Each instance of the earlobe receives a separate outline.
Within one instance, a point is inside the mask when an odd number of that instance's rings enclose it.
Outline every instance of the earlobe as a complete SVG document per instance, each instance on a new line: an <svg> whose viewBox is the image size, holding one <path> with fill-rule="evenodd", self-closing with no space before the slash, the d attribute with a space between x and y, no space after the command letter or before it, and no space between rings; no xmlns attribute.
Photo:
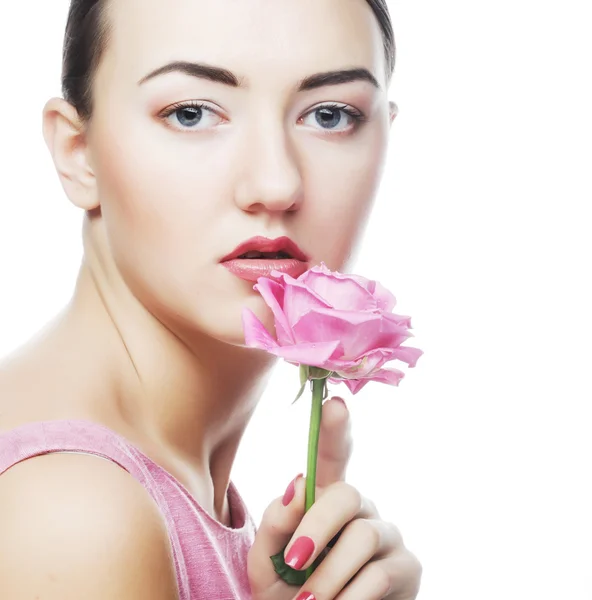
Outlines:
<svg viewBox="0 0 592 600"><path fill-rule="evenodd" d="M398 107L396 103L390 100L389 105L389 111L390 125L391 123L391 126L395 119L398 114Z"/></svg>
<svg viewBox="0 0 592 600"><path fill-rule="evenodd" d="M51 154L62 185L71 202L75 205L85 210L92 210L100 206L97 197L94 173L88 161L88 151L86 134L83 123L74 107L62 98L53 98L46 103L43 112L43 133L46 144Z"/></svg>

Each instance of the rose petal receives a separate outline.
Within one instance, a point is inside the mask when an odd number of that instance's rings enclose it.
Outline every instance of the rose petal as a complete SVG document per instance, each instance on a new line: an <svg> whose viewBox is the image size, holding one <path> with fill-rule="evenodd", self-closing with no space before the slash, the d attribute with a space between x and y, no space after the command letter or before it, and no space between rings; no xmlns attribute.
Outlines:
<svg viewBox="0 0 592 600"><path fill-rule="evenodd" d="M355 394L363 388L370 380L368 379L359 379L355 380L351 379L347 380L333 380L332 378L328 378L330 382L335 383L343 382L349 389L352 394Z"/></svg>
<svg viewBox="0 0 592 600"><path fill-rule="evenodd" d="M268 351L268 352L278 347L278 343L269 333L265 327L255 314L249 309L244 306L242 313L242 320L246 346L258 348Z"/></svg>
<svg viewBox="0 0 592 600"><path fill-rule="evenodd" d="M330 309L313 309L301 317L293 326L293 333L297 343L306 342L321 342L341 340L344 348L344 354L343 359L348 360L356 359L376 348L393 348L398 346L410 337L409 332L403 327L390 320L385 320L381 314L349 311L341 311Z"/></svg>
<svg viewBox="0 0 592 600"><path fill-rule="evenodd" d="M260 293L263 299L273 312L274 317L274 321L278 342L282 345L294 344L294 338L289 324L287 320L283 309L284 295L284 289L282 285L265 277L261 277L253 288Z"/></svg>
<svg viewBox="0 0 592 600"><path fill-rule="evenodd" d="M309 273L322 273L330 276L333 272L326 265L323 260L319 264L314 266L299 277L300 281L305 281Z"/></svg>
<svg viewBox="0 0 592 600"><path fill-rule="evenodd" d="M334 371L344 378L351 379L356 379L368 377L372 377L372 374L389 362L397 360L407 363L410 367L414 367L417 361L423 352L415 348L401 346L396 348L377 348L354 360L344 360L338 357L330 359L326 362L325 367L328 370Z"/></svg>
<svg viewBox="0 0 592 600"><path fill-rule="evenodd" d="M385 319L389 320L399 325L407 328L411 328L411 318L408 316L399 315L392 313L384 313L383 315ZM409 332L410 337L414 336Z"/></svg>
<svg viewBox="0 0 592 600"><path fill-rule="evenodd" d="M368 380L398 386L402 378L404 378L405 374L399 370L395 369L391 369L385 368L386 369L381 369L372 375Z"/></svg>
<svg viewBox="0 0 592 600"><path fill-rule="evenodd" d="M400 346L394 350L394 358L402 361L408 364L409 368L415 368L417 361L424 353L423 351L413 347Z"/></svg>
<svg viewBox="0 0 592 600"><path fill-rule="evenodd" d="M390 313L396 305L396 297L386 288L377 281L373 281L371 287L368 291L373 295L380 310Z"/></svg>
<svg viewBox="0 0 592 600"><path fill-rule="evenodd" d="M298 281L306 285L306 283L311 275L318 274L322 274L327 276L331 276L335 273L329 269L322 260L319 264L314 266L298 277Z"/></svg>
<svg viewBox="0 0 592 600"><path fill-rule="evenodd" d="M301 278L295 279L290 275L286 273L275 270L271 270L269 277L272 278L278 282L283 285L287 283L293 283L299 280Z"/></svg>
<svg viewBox="0 0 592 600"><path fill-rule="evenodd" d="M344 274L336 271L332 271L326 267L325 263L321 262L320 264L310 269L300 276L298 280L308 285L309 280L313 281L317 281L326 276L326 277L341 280L347 279L356 283L372 296L378 309L386 312L391 312L396 305L396 297L378 281L370 280L362 276L353 274ZM315 288L316 292L330 302L330 298L321 293ZM336 308L347 308L331 302Z"/></svg>
<svg viewBox="0 0 592 600"><path fill-rule="evenodd" d="M284 290L284 311L288 323L292 325L297 322L300 317L307 312L315 308L323 309L324 308L331 308L331 306L311 290L297 281L287 283Z"/></svg>
<svg viewBox="0 0 592 600"><path fill-rule="evenodd" d="M286 360L289 362L324 368L327 363L333 356L341 354L343 351L340 341L332 341L334 342L316 343L306 343L289 346L278 346L270 350L273 354Z"/></svg>
<svg viewBox="0 0 592 600"><path fill-rule="evenodd" d="M376 310L378 306L374 297L357 281L351 277L336 272L327 274L319 271L309 270L302 282L324 300L333 307L340 310L348 310L367 311Z"/></svg>
<svg viewBox="0 0 592 600"><path fill-rule="evenodd" d="M343 276L350 278L355 281L367 291L374 295L374 290L376 285L376 281L367 278L360 275L353 274L349 274L345 275L340 273L335 274Z"/></svg>
<svg viewBox="0 0 592 600"><path fill-rule="evenodd" d="M393 369L381 369L371 377L358 379L341 379L329 378L330 383L338 383L342 382L346 384L352 394L355 394L361 390L368 382L373 381L398 386L400 381L404 376L403 372Z"/></svg>
<svg viewBox="0 0 592 600"><path fill-rule="evenodd" d="M395 359L395 349L388 349L380 348L371 351L358 359L349 361L341 360L335 360L330 362L330 370L334 371L345 378L352 379L365 378L391 360Z"/></svg>

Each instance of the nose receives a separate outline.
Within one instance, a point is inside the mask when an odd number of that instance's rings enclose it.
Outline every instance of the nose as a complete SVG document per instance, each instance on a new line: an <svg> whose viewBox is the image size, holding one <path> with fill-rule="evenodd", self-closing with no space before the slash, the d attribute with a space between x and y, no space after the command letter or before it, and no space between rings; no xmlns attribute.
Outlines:
<svg viewBox="0 0 592 600"><path fill-rule="evenodd" d="M249 212L267 211L272 212L293 212L300 207L303 195L303 180L295 147L281 124L273 123L262 124L260 120L257 127L253 127L245 144L241 162L243 166L235 190L235 203L243 210Z"/></svg>

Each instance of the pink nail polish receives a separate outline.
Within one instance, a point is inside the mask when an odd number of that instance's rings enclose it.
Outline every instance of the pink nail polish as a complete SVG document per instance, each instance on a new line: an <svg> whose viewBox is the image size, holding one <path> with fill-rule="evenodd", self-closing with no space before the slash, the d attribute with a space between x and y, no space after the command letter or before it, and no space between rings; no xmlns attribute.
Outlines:
<svg viewBox="0 0 592 600"><path fill-rule="evenodd" d="M306 592L302 592L297 598L296 600L316 600L315 596L311 593Z"/></svg>
<svg viewBox="0 0 592 600"><path fill-rule="evenodd" d="M291 481L286 491L282 500L282 504L287 507L293 499L295 495L295 484L299 477L303 476L303 474L299 474L296 478Z"/></svg>
<svg viewBox="0 0 592 600"><path fill-rule="evenodd" d="M286 564L294 569L299 570L305 565L312 555L314 553L315 547L314 541L310 538L303 535L296 540L288 553L285 557Z"/></svg>

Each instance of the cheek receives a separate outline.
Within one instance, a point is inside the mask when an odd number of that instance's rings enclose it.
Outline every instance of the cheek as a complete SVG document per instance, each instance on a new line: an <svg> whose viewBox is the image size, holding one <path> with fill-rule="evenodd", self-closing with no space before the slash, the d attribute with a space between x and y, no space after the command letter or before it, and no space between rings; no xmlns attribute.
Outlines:
<svg viewBox="0 0 592 600"><path fill-rule="evenodd" d="M222 187L228 182L216 174L224 171L217 163L219 156L211 151L207 155L195 144L180 142L144 124L135 128L127 124L125 135L115 135L116 129L104 128L96 138L93 155L102 215L102 225L109 244L109 251L119 272L135 295L153 312L186 313L189 309L184 305L196 295L196 290L210 277L217 246L216 234L225 215L228 191Z"/></svg>
<svg viewBox="0 0 592 600"><path fill-rule="evenodd" d="M219 197L225 193L218 178L215 157L209 156L202 157L193 145L171 141L169 137L147 126L145 122L136 128L128 127L124 136L116 136L114 132L107 129L101 133L96 149L95 170L99 187L98 191L106 229L113 241L124 242L146 258L157 259L169 253L178 260L195 245L220 206Z"/></svg>
<svg viewBox="0 0 592 600"><path fill-rule="evenodd" d="M388 141L388 129L374 124L365 132L360 132L359 140L353 140L331 149L318 148L316 156L314 150L309 153L308 173L311 186L309 207L311 218L306 234L313 248L317 250L318 256L334 269L340 269L349 258L363 232L379 186L384 165Z"/></svg>

